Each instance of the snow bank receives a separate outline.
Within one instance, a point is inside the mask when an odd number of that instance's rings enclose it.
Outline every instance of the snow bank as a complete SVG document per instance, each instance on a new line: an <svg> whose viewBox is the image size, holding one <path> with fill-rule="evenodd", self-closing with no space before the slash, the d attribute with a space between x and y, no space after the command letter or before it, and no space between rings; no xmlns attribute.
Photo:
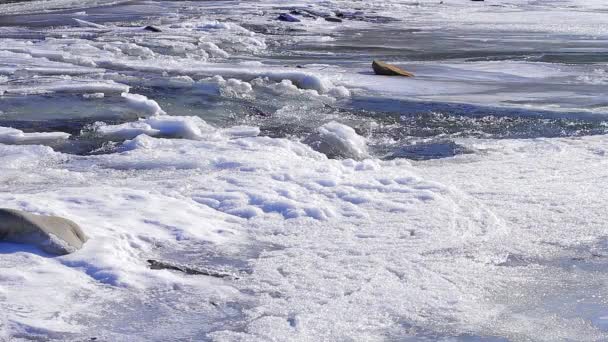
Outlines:
<svg viewBox="0 0 608 342"><path fill-rule="evenodd" d="M2 273L2 287L11 294L10 303L26 309L5 311L11 322L8 334L37 331L43 336L86 335L92 324L80 325L75 316L115 323L130 317L131 310L141 312L148 301L173 303L173 298L182 298L188 303L164 312L180 314L178 337L194 336L188 328L196 320L217 339L271 337L280 331L293 340L314 337L338 340L353 338L383 339L388 333L403 334L401 322L442 331L539 337L537 330L521 323L534 316L547 328L541 340L592 338L602 335L592 327L548 309L539 313L540 299L558 296L563 289L532 285L539 281L539 271L550 283L561 273L550 267L503 266L515 255L520 260L552 259L566 243L578 243L602 230L602 224L581 226L571 213L580 213L569 192L552 187L578 188L585 182L580 178L562 178L560 182L538 181L555 175L555 165L576 156L577 164L568 164L568 175L574 175L582 164L594 179L605 179L605 138L599 137L551 142L528 140L509 147L512 141L497 141L474 149L492 151L489 165L478 155L462 156L472 165L464 167L461 160L431 162L422 168L399 161L362 160L330 160L300 142L259 136L251 129L235 127L203 140L164 139L141 135L124 143L122 153L68 158L45 147L0 146L0 173L0 200L8 207L69 217L86 229L90 239L83 249L67 257L48 259L14 246L14 253L0 255L0 267L19 263L20 267ZM241 274L239 282L219 281L148 269L144 260L163 257L204 259L203 254L212 248L231 258L253 248L262 252L247 262L254 272ZM365 141L341 124L329 123L318 131L360 153ZM509 186L519 175L506 179L504 166L537 175L528 181L551 188L523 194ZM208 325L201 317L234 320L226 312L235 301L248 307L237 316L245 329L220 324ZM495 190L479 199L444 183L447 176L474 189L498 187L502 197ZM566 208L550 226L537 212L547 212L546 201L536 195L546 193L559 208ZM598 193L585 213L600 223L605 195ZM139 319L138 324L157 335L172 325ZM524 219L517 201L522 197L539 200ZM140 333L118 332L104 325L97 330L114 340ZM485 185L475 185L467 170L483 173ZM69 284L59 292L49 283L59 276ZM513 306L521 316L516 325L502 317L512 315ZM117 310L124 300L133 308ZM503 200L515 201L505 207L499 212ZM27 172L17 183L8 180ZM598 277L583 272L580 279ZM39 315L60 310L62 315ZM567 234L562 234L565 222L569 222ZM530 231L530 225L544 228ZM513 297L513 288L522 289ZM163 117L150 118L162 123Z"/></svg>

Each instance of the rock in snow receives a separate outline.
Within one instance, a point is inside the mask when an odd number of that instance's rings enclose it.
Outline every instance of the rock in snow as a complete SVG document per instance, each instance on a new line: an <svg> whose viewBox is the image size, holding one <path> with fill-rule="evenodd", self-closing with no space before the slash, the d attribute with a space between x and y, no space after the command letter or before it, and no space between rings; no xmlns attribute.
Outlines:
<svg viewBox="0 0 608 342"><path fill-rule="evenodd" d="M64 218L53 216L47 216L37 215L22 211L11 209L0 208L0 241L34 244L46 252L57 255L63 255L71 253L81 248L87 239L80 227L74 222Z"/></svg>
<svg viewBox="0 0 608 342"><path fill-rule="evenodd" d="M159 28L154 26L149 25L144 27L144 30L154 32L161 32L163 31Z"/></svg>
<svg viewBox="0 0 608 342"><path fill-rule="evenodd" d="M376 60L374 60L372 64L372 68L377 75L391 76L395 76L414 77L414 74L406 71L394 65L383 62Z"/></svg>

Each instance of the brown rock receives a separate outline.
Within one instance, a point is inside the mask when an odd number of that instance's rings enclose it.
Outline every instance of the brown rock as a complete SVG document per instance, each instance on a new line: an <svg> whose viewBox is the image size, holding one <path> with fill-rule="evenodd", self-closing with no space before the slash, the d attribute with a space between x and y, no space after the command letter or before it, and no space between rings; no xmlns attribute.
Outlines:
<svg viewBox="0 0 608 342"><path fill-rule="evenodd" d="M406 71L394 65L383 62L376 60L374 60L372 64L372 68L377 75L391 76L414 77L414 74Z"/></svg>

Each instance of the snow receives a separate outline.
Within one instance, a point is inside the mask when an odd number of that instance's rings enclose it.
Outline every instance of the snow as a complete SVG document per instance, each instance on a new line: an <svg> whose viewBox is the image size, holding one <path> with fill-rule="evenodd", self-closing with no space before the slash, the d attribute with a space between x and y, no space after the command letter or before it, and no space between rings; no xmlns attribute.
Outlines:
<svg viewBox="0 0 608 342"><path fill-rule="evenodd" d="M68 139L71 135L66 133L60 132L53 132L41 133L37 132L33 133L26 133L18 129L7 127L0 127L0 143L5 144L45 144L59 141Z"/></svg>
<svg viewBox="0 0 608 342"><path fill-rule="evenodd" d="M145 115L155 115L166 114L161 108L156 101L147 98L146 96L137 94L131 94L124 91L121 95L127 102L128 105L135 110L142 112Z"/></svg>
<svg viewBox="0 0 608 342"><path fill-rule="evenodd" d="M354 129L348 126L332 121L318 128L316 133L310 136L306 140L307 144L311 145L314 149L329 156L356 159L363 159L368 157L366 142L365 138L357 134Z"/></svg>
<svg viewBox="0 0 608 342"><path fill-rule="evenodd" d="M117 125L107 125L103 123L97 123L95 129L95 133L103 136L108 136L125 140L134 138L140 134L144 134L150 136L159 136L200 140L204 138L204 133L209 134L214 129L198 117L184 117L160 115L149 118Z"/></svg>
<svg viewBox="0 0 608 342"><path fill-rule="evenodd" d="M381 130L428 103L470 106L484 113L499 107L512 109L507 115L550 108L545 117L603 120L606 114L605 19L606 1L565 0L556 2L443 0L365 2L341 1L300 1L288 5L326 14L361 11L370 18L336 24L300 16L301 23L285 23L274 20L286 4L272 0L252 2L144 2L102 7L119 1L50 0L0 4L3 15L75 8L101 24L75 19L71 10L42 14L44 18L65 18L65 24L42 29L0 26L0 119L34 127L17 129L0 122L0 204L5 207L65 217L78 223L90 238L81 251L55 258L32 246L0 242L0 339L143 341L155 340L278 341L492 340L589 341L608 340L606 287L606 195L608 143L606 135L494 140L440 135L471 152L431 161L380 160L372 148L374 130ZM149 268L148 258L227 271L237 277L224 279ZM81 134L35 131L47 113L66 108L60 124L86 119ZM417 74L415 78L381 78L371 73L370 62L377 54ZM58 144L104 144L92 154L61 153ZM127 12L131 22L149 21L163 31L152 33L113 19ZM249 110L239 117L238 105Z"/></svg>
<svg viewBox="0 0 608 342"><path fill-rule="evenodd" d="M34 86L18 86L7 89L7 93L12 94L17 94L30 95L37 94L60 93L93 93L114 94L118 94L129 90L129 86L123 84L119 84L112 81L106 82L85 82L60 79L58 80L52 80L44 81L44 83Z"/></svg>
<svg viewBox="0 0 608 342"><path fill-rule="evenodd" d="M13 14L26 13L36 11L59 11L66 8L74 7L99 6L106 6L126 1L122 0L51 0L53 1L45 0L33 0L35 1L11 2L2 4L2 14ZM73 13L77 15L81 13Z"/></svg>
<svg viewBox="0 0 608 342"><path fill-rule="evenodd" d="M143 135L125 143L123 153L72 158L47 150L4 146L2 156L19 153L20 164L3 165L3 181L17 172L28 172L31 176L11 185L11 192L1 195L6 206L69 217L84 227L91 238L83 250L69 256L51 259L59 263L50 270L69 274L70 291L92 291L97 286L110 285L108 296L124 287L135 294L144 289L187 286L192 279L172 273L147 270L143 259L156 248L177 248L181 244L208 242L236 252L245 241L282 246L265 252L251 262L256 272L244 276L245 282L224 285L248 293L281 293L256 298L245 316L245 332L233 332L227 327L212 334L216 339L253 338L282 332L297 340L309 335L319 339L370 338L399 333L397 322L404 319L416 325L459 331L471 329L479 334L494 332L513 337L533 335L540 340L600 337L598 330L567 318L548 319L558 313L523 311L521 316L545 317L546 333L516 328L502 317L509 314L509 309L536 299L534 288L527 290L525 283L538 275L538 268L500 266L515 255L522 260L551 260L562 253L560 246L595 242L595 237L605 233L599 209L606 197L598 188L592 197L572 197L573 191L585 182L582 177L607 178L602 150L597 149L607 143L602 136L577 140L472 142L477 149L488 151L489 159L478 155L411 166L406 162L331 160L300 143L264 137L241 137L217 132L215 139L202 141L157 139ZM65 316L43 319L36 315L9 316L12 326L45 327L52 335L85 329L68 323L72 314L104 315L89 307L87 314L71 308ZM2 283L6 291L29 293L44 281ZM47 310L58 310L66 301L57 298L57 302L26 302L34 314L40 304ZM593 286L592 275L580 270L581 286ZM520 194L513 189L532 189L529 184L511 188L521 180L542 188ZM542 266L548 274L564 277L556 266ZM546 299L565 290L544 288ZM465 187L477 195L482 188L488 195L474 197L460 190ZM26 190L36 183L47 190L33 193ZM520 200L531 204L525 215L523 222ZM559 182L553 181L555 165L560 165ZM7 260L29 254L19 250ZM578 214L582 207L586 223L582 225ZM536 213L545 212L553 218L549 221ZM519 293L515 298L506 294L515 288ZM576 155L580 163L564 163ZM513 201L513 206L502 206L504 200ZM43 195L46 205L36 204ZM514 208L504 213L496 208ZM547 211L548 200L554 210ZM332 317L341 317L338 325ZM22 303L18 296L12 303Z"/></svg>

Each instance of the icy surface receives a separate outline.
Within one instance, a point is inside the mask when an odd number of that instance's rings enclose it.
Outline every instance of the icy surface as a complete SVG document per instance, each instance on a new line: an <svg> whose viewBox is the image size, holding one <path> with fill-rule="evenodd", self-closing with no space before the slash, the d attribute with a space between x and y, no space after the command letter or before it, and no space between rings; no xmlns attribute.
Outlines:
<svg viewBox="0 0 608 342"><path fill-rule="evenodd" d="M286 2L43 0L0 3L0 206L69 218L79 224L90 238L81 251L55 258L31 246L0 242L0 340L201 341L600 341L608 339L606 190L608 179L608 101L606 1L590 0L472 2L468 0L437 0L367 2L339 0ZM223 279L149 268L150 259L233 274ZM374 57L394 63L416 74L412 79L373 76L370 65ZM302 21L289 23L277 20L279 14L292 12ZM148 24L160 28L160 33L143 30ZM342 23L324 20L340 15Z"/></svg>
<svg viewBox="0 0 608 342"><path fill-rule="evenodd" d="M20 130L12 128L6 127L0 127L0 143L5 144L42 144L52 142L59 140L64 140L69 138L71 134L60 132L38 133L26 133Z"/></svg>
<svg viewBox="0 0 608 342"><path fill-rule="evenodd" d="M333 157L337 157L357 159L363 159L368 156L367 149L367 143L365 139L357 134L354 129L348 126L332 121L318 128L316 132L307 138L306 142L316 150L323 153L328 156Z"/></svg>
<svg viewBox="0 0 608 342"><path fill-rule="evenodd" d="M47 331L54 334L84 333L84 327L107 314L90 307L64 309L69 300L47 301L43 280L32 271L45 266L50 278L62 276L74 283L63 290L90 293L89 301L108 300L125 291L141 297L145 291L178 291L198 285L229 302L237 289L248 296L239 329L220 328L210 336L221 340L239 337L264 339L279 333L297 339L313 336L329 339L390 336L398 340L405 322L415 331L467 332L484 335L498 335L519 339L529 335L541 340L600 338L599 330L583 320L573 306L581 288L593 294L604 275L591 268L572 270L559 264L563 258L591 258L604 253L596 238L605 232L600 209L606 199L599 187L592 196L575 195L584 177L607 179L603 150L607 143L603 137L573 141L473 142L474 148L490 152L489 158L474 157L412 166L406 162L331 160L299 143L262 137L235 138L221 134L205 142L157 139L143 135L124 144L125 150L119 154L74 158L52 152L49 148L2 147L2 184L12 192L2 194L2 201L9 207L68 216L84 227L91 238L82 251L66 257L52 259L24 254L23 247L3 256L3 267L19 264L19 276L3 273L3 286L11 307L27 307L30 315L8 313L10 331ZM254 272L227 286L225 295L202 279L146 269L145 258L152 253L209 243L235 254L250 240L274 247L250 261ZM62 316L44 319L36 305L43 302L47 312L62 311ZM110 339L125 338L113 330L98 332ZM594 246L590 251L577 251L580 244ZM25 171L29 177L7 182ZM562 165L565 158L576 158L576 163ZM86 321L78 325L71 324L76 316ZM574 296L570 303L554 302ZM559 164L561 172L558 176L552 171ZM519 313L514 323L511 317L513 310ZM165 326L154 326L155 332L162 332ZM43 195L46 205L42 206L37 201ZM474 196L459 190L466 187Z"/></svg>
<svg viewBox="0 0 608 342"><path fill-rule="evenodd" d="M203 133L213 131L213 128L208 125L201 119L197 117L158 116L156 116L146 119L141 119L137 122L133 122L116 125L106 125L100 122L95 131L99 134L122 139L131 139L143 134L150 136L165 136L198 140L204 137Z"/></svg>

